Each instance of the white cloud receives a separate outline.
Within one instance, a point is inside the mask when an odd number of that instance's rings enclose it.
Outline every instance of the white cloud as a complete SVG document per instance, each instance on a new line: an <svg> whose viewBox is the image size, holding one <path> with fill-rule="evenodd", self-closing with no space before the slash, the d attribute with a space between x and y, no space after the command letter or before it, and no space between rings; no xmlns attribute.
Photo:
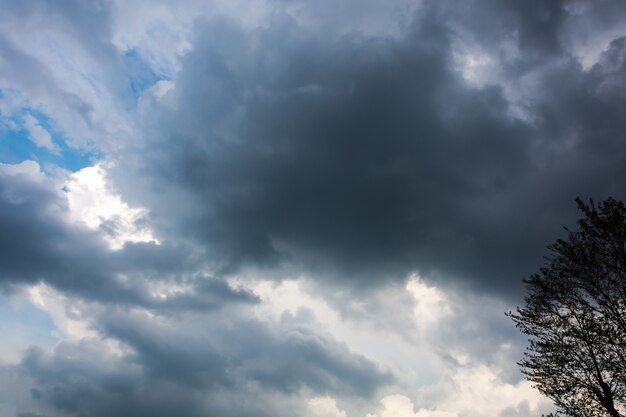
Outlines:
<svg viewBox="0 0 626 417"><path fill-rule="evenodd" d="M66 185L69 204L69 216L72 221L82 223L93 229L99 229L105 232L105 238L113 250L122 247L125 242L141 242L156 241L150 229L141 223L147 214L147 209L131 207L113 190L108 182L104 168L100 165L94 165L83 169L70 175Z"/></svg>
<svg viewBox="0 0 626 417"><path fill-rule="evenodd" d="M487 417L501 415L505 413L512 413L517 416L535 416L551 410L551 403L532 387L531 383L525 380L514 383L508 382L502 379L501 372L498 368L481 363L458 367L455 372L447 382L436 388L441 392L436 405L436 410L456 413L460 416ZM423 399L432 394L432 387L423 387L421 391L421 398Z"/></svg>
<svg viewBox="0 0 626 417"><path fill-rule="evenodd" d="M103 29L82 24L80 20L87 20L92 16L80 16L89 6L70 14L60 4L44 8L33 7L33 3L25 3L18 13L11 7L0 18L0 36L4 41L5 53L14 59L7 59L1 76L3 88L13 92L10 103L3 106L19 111L28 108L35 108L44 113L64 132L64 140L69 146L90 148L95 146L102 151L114 150L119 141L129 138L134 132L124 95L125 74L114 49L103 39L99 41L89 34ZM52 150L48 132L34 124L31 116L27 116L23 122L30 124L31 137L38 145ZM92 21L94 25L106 26L106 21Z"/></svg>
<svg viewBox="0 0 626 417"><path fill-rule="evenodd" d="M78 343L82 344L86 343L93 348L98 348L102 358L100 359L118 357L128 353L129 349L117 340L112 338L105 337L93 328L93 319L100 307L95 303L90 303L78 298L68 296L45 284L41 283L28 288L27 293L32 304L49 315L55 327L53 334L59 340L57 346L68 343Z"/></svg>
<svg viewBox="0 0 626 417"><path fill-rule="evenodd" d="M493 78L497 75L497 68L492 57L486 52L475 45L471 45L466 42L457 41L455 45L456 47L453 53L453 58L457 68L460 72L466 82L473 86L482 87L490 83L494 83L498 80Z"/></svg>
<svg viewBox="0 0 626 417"><path fill-rule="evenodd" d="M338 301L333 299L333 294L321 294L309 287L310 281L304 278L277 282L268 279L254 283L250 288L265 301L256 307L259 316L270 320L277 321L286 316L299 317L299 312L308 311L314 318L314 324L334 338L350 346L351 350L374 360L393 370L404 384L426 383L432 381L440 366L438 357L427 347L420 343L416 330L413 326L411 298L401 285L390 288L380 288L376 295L357 297L348 295ZM338 306L346 307L345 303L356 303L349 312L338 310Z"/></svg>
<svg viewBox="0 0 626 417"><path fill-rule="evenodd" d="M276 320L285 310L297 318L299 308L306 308L315 316L315 322L356 351L367 355L395 372L399 380L395 387L390 387L391 393L381 398L379 408L361 411L369 417L490 417L502 415L524 417L537 416L552 410L551 403L532 387L529 381L510 379L510 369L517 367L511 358L510 343L504 343L480 352L466 345L467 340L459 340L458 332L450 332L451 327L478 339L489 339L489 327L476 324L482 318L473 316L480 307L501 315L505 308L501 303L486 303L482 297L463 297L443 289L414 274L408 278L405 291L413 302L404 304L402 294L389 290L380 290L386 297L378 298L361 297L361 312L371 312L373 318L363 314L355 319L338 314L335 306L307 291L301 280L286 281L278 284L265 280L252 287L265 301L258 309L262 315ZM350 416L357 416L353 409L347 406L349 413L338 407L332 397L317 397L308 401L311 416L343 417L344 412ZM383 319L390 321L406 315L412 319L413 329L405 324L396 326L382 324Z"/></svg>
<svg viewBox="0 0 626 417"><path fill-rule="evenodd" d="M337 405L336 400L330 397L326 396L327 397L317 397L313 398L308 401L309 411L309 417L346 417L346 412L338 408Z"/></svg>
<svg viewBox="0 0 626 417"><path fill-rule="evenodd" d="M175 83L171 81L167 80L159 80L151 89L151 91L154 96L157 100L162 98L166 93L174 88L175 88Z"/></svg>
<svg viewBox="0 0 626 417"><path fill-rule="evenodd" d="M387 395L381 399L379 408L372 414L367 414L367 417L489 417L505 415L511 416L526 417L537 416L552 410L551 403L532 387L528 381L522 381L514 384L505 381L500 377L498 369L481 364L456 368L450 376L433 385L420 387L417 391L415 403L408 397L398 394Z"/></svg>
<svg viewBox="0 0 626 417"><path fill-rule="evenodd" d="M420 276L416 274L412 274L407 282L406 289L416 301L413 310L413 314L416 322L420 328L434 325L442 319L452 314L452 308L446 295L441 290L434 286L429 286L422 280Z"/></svg>
<svg viewBox="0 0 626 417"><path fill-rule="evenodd" d="M19 176L21 175L27 177L32 180L40 180L44 178L43 174L40 170L40 166L36 161L27 160L17 164L8 164L0 163L0 174L11 176Z"/></svg>
<svg viewBox="0 0 626 417"><path fill-rule="evenodd" d="M47 149L53 153L57 154L61 153L57 145L55 145L50 134L46 129L42 127L38 120L30 114L26 114L23 119L25 128L26 128L29 134L30 140L34 143L39 147Z"/></svg>
<svg viewBox="0 0 626 417"><path fill-rule="evenodd" d="M367 414L367 417L457 417L457 413L442 411L421 409L417 412L414 411L414 404L408 397L397 394L384 397L381 401L381 405L375 414Z"/></svg>
<svg viewBox="0 0 626 417"><path fill-rule="evenodd" d="M164 98L168 93L176 88L175 82L168 80L160 80L154 85L149 87L144 91L143 91L138 100L138 109L139 113L148 117L154 113L155 107L157 104L161 106L166 106Z"/></svg>
<svg viewBox="0 0 626 417"><path fill-rule="evenodd" d="M49 314L53 321L57 329L59 338L71 341L78 341L84 338L93 338L97 337L97 333L91 329L88 320L82 318L82 313L78 303L74 300L70 303L68 298L52 288L44 284L38 284L29 288L28 293L31 301L35 306Z"/></svg>

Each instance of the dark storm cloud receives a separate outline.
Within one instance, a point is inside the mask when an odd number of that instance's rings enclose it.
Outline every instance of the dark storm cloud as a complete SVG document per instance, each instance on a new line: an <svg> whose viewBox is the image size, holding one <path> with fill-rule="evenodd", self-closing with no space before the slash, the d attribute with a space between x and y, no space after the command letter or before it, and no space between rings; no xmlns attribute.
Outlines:
<svg viewBox="0 0 626 417"><path fill-rule="evenodd" d="M400 36L373 36L355 31L325 31L276 12L263 28L249 29L225 18L199 24L173 90L161 99L162 109L141 122L146 142L125 144L113 173L127 201L150 209L150 223L163 243L128 243L119 251L108 250L99 235L61 220L67 204L50 186L25 177L0 175L0 287L43 282L68 295L99 302L84 318L105 339L118 341L127 349L114 358L86 339L76 344L62 343L50 354L31 347L19 368L35 380L34 398L68 416L277 415L275 397L322 395L369 398L395 381L392 375L300 318L286 315L278 325L259 321L243 307L261 301L251 291L230 286L222 276L250 266L301 272L321 281L318 294L331 301L332 285L373 288L390 279L404 279L411 270L507 295L518 293L520 279L540 266L545 245L560 235L560 225L576 220L574 197L626 198L626 39L620 36L606 45L598 63L584 69L572 48L574 22L584 22L590 36L601 22L613 22L624 12L618 2L601 2L611 12L577 11L585 3L558 1L537 2L476 0L462 5L427 1ZM25 2L11 9L12 22L49 15L97 56L116 65L110 47L110 15L98 2ZM490 318L481 302L480 311L466 321L467 311L449 320L432 342L438 346L451 340L478 357L512 338L502 319ZM467 84L453 55L456 42L470 42L494 53L503 74L479 87ZM15 40L0 34L1 71L12 72L21 85L53 90L42 63L18 48ZM187 288L162 299L152 293L161 286ZM477 328L493 333L477 341ZM355 301L354 291L337 292ZM162 313L150 316L135 306ZM204 275L212 267L216 277Z"/></svg>
<svg viewBox="0 0 626 417"><path fill-rule="evenodd" d="M207 415L271 415L276 412L276 404L266 403L263 398L277 395L326 394L369 397L379 388L393 380L392 376L367 359L354 354L330 337L298 322L297 318L275 326L255 320L233 317L227 319L210 317L206 325L190 333L185 323L177 322L176 326L125 312L110 310L100 319L99 328L105 334L120 341L133 352L118 358L99 355L97 350L86 341L76 345L66 343L58 346L53 354L47 354L37 348L31 348L22 361L21 368L36 380L35 399L51 404L59 411L79 415L101 416L114 415L122 416L165 415Z"/></svg>
<svg viewBox="0 0 626 417"><path fill-rule="evenodd" d="M403 37L326 36L301 26L286 17L277 17L264 28L249 32L224 19L200 25L193 51L185 59L175 92L170 96L179 110L161 115L146 153L146 169L160 182L188 191L189 199L176 207L192 206L178 222L180 235L201 241L225 266L290 264L341 275L344 280L366 284L394 275L401 277L411 269L457 277L496 291L518 290L520 279L540 266L545 245L560 235L560 225L575 220L575 197L624 196L623 96L614 88L601 87L610 81L619 84L624 70L606 63L623 52L617 41L594 68L585 71L562 45L560 29L568 19L568 9L559 3L478 3L486 16L475 21L494 30L481 29L486 39L506 29L505 22L511 22L513 34L505 40L513 42L520 54L503 67L512 78L525 68L538 67L533 96L520 104L528 116L516 117L502 86L471 87L463 80L452 58L452 43L462 23L444 8L424 7ZM173 210L163 217L177 219Z"/></svg>
<svg viewBox="0 0 626 417"><path fill-rule="evenodd" d="M2 284L19 283L35 283L45 275L52 281L63 287L75 287L77 291L97 292L104 291L103 297L110 289L105 285L107 272L94 267L103 263L99 256L103 251L103 243L99 243L94 236L71 229L55 218L55 210L58 210L60 201L53 190L49 190L45 185L21 175L14 176L0 175L0 247L2 251L3 261L0 265L0 275Z"/></svg>
<svg viewBox="0 0 626 417"><path fill-rule="evenodd" d="M102 357L96 362L93 356L89 357L83 352L90 347L83 344L80 348L64 345L57 347L56 354L50 355L37 348L31 348L26 354L21 365L23 372L32 376L39 387L32 390L34 400L48 404L65 415L81 415L104 416L112 415L127 416L164 416L183 413L190 416L201 416L199 399L194 393L166 382L147 380L143 379L139 370L125 363L108 362L105 364ZM88 352L96 355L101 352Z"/></svg>
<svg viewBox="0 0 626 417"><path fill-rule="evenodd" d="M0 172L0 249L2 256L0 267L0 287L8 288L12 285L33 284L43 282L70 294L106 302L143 306L148 308L164 310L209 309L231 302L256 303L257 297L245 289L232 288L226 282L203 276L194 271L201 265L193 256L190 249L183 246L159 245L152 243L128 243L119 251L110 251L98 235L63 220L60 215L67 207L59 192L51 188L52 184L41 177L37 180L25 175L9 175ZM191 288L188 292L172 294L164 299L152 297L147 288L150 283L162 281L174 282ZM122 280L120 274L132 279Z"/></svg>
<svg viewBox="0 0 626 417"><path fill-rule="evenodd" d="M515 61L514 66L509 69L518 72L535 65L545 63L544 60L564 52L563 26L570 16L569 8L576 2L565 0L557 0L553 1L541 0L530 3L522 0L514 0L506 2L500 2L496 0L473 0L456 5L449 2L440 2L435 6L443 16L466 30L466 34L476 38L483 45L495 47L504 42L509 42L520 51L520 55L511 57Z"/></svg>
<svg viewBox="0 0 626 417"><path fill-rule="evenodd" d="M450 69L446 29L426 15L403 40L351 37L329 40L302 31L293 21L280 21L251 37L235 26L222 22L205 27L193 54L186 60L180 88L182 110L171 119L181 118L183 125L176 124L166 151L173 152L160 175L182 187L191 187L206 208L200 217L191 220L184 232L208 243L212 249L233 262L274 263L289 257L304 264L337 267L349 277L366 281L380 274L402 273L419 258L428 270L444 245L465 259L475 256L473 242L462 242L476 234L471 216L481 214L462 211L492 192L493 187L506 188L526 165L529 129L507 115L507 105L497 88L478 91L467 89Z"/></svg>
<svg viewBox="0 0 626 417"><path fill-rule="evenodd" d="M307 387L318 393L330 393L369 396L380 386L392 381L391 375L382 371L372 362L351 352L328 335L323 334L296 320L283 322L274 327L257 320L241 318L205 324L198 337L156 325L146 326L139 320L130 320L124 315L111 315L102 319L101 324L104 334L122 341L134 349L136 353L135 359L151 377L171 379L191 387L202 388L240 384L245 380L249 384L257 384L265 389L293 393ZM186 339L186 343L171 343L182 339Z"/></svg>

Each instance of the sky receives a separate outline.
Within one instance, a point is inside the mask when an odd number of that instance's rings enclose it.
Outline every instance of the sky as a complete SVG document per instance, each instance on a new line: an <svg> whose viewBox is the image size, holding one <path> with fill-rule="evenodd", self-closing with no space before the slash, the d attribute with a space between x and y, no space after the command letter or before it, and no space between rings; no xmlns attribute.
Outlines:
<svg viewBox="0 0 626 417"><path fill-rule="evenodd" d="M542 267L548 246L580 218L574 199L626 199L626 3L618 0L475 0L457 1L401 0L0 0L0 401L0 417L200 417L530 417L553 411L553 405L525 381L517 366L527 341L504 314L524 302L523 279Z"/></svg>

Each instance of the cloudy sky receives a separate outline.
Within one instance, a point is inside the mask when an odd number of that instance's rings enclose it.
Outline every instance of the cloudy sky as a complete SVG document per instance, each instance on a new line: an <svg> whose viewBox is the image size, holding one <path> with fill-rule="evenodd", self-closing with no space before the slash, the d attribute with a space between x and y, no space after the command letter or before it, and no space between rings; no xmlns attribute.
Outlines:
<svg viewBox="0 0 626 417"><path fill-rule="evenodd" d="M626 5L623 1L509 0L422 1L418 0L0 0L0 411L0 417L166 417L531 417L552 411L552 405L523 380L517 366L526 342L504 313L524 301L523 279L542 265L546 247L579 217L574 198L626 198Z"/></svg>

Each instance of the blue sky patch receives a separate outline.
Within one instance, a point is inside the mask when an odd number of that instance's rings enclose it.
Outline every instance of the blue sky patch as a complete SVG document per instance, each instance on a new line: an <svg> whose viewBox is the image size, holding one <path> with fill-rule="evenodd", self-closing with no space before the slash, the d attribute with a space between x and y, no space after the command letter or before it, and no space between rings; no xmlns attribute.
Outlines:
<svg viewBox="0 0 626 417"><path fill-rule="evenodd" d="M5 338L3 342L3 349L7 349L20 351L26 348L30 345L38 345L44 347L52 347L58 340L54 335L55 330L57 329L49 314L38 308L26 299L22 299L12 305L4 296L0 295L0 333ZM11 352L2 352L6 354Z"/></svg>
<svg viewBox="0 0 626 417"><path fill-rule="evenodd" d="M126 68L130 88L136 99L141 93L151 86L155 84L160 80L165 78L156 74L147 61L143 59L139 51L133 47L123 54L123 58Z"/></svg>
<svg viewBox="0 0 626 417"><path fill-rule="evenodd" d="M0 163L16 164L28 160L36 161L45 171L45 166L50 165L58 166L74 172L93 164L94 160L99 159L97 153L72 148L67 145L62 133L55 129L51 120L42 113L33 109L25 108L11 118L0 118ZM39 123L51 136L53 141L59 152L55 153L45 148L36 145L31 139L28 131L24 124L23 117L29 114L36 118Z"/></svg>

